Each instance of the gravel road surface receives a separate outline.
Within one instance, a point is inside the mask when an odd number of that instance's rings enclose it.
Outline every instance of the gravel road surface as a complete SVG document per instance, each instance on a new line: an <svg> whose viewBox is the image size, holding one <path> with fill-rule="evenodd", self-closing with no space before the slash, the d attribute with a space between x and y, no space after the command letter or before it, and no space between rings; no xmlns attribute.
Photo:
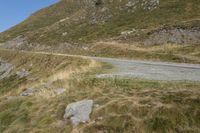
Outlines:
<svg viewBox="0 0 200 133"><path fill-rule="evenodd" d="M105 62L111 64L114 68L112 72L97 75L97 77L101 78L112 77L133 78L139 78L155 80L161 80L176 81L180 81L184 80L189 81L200 81L200 64L193 64L173 63L162 62L144 61L134 60L120 59L114 58L94 57L87 56L73 55L56 53L40 52L31 52L29 53L42 54L52 55L61 56L69 56L81 58L92 59L101 62Z"/></svg>
<svg viewBox="0 0 200 133"><path fill-rule="evenodd" d="M96 57L92 57L92 59L94 59L98 61L109 63L113 65L114 67L114 69L111 73L96 75L101 78L108 77L132 77L149 79L156 80L164 80L173 81L181 80L196 81L200 81L200 65L195 64L191 64L171 63L158 62L144 61L128 60L120 59L106 58Z"/></svg>

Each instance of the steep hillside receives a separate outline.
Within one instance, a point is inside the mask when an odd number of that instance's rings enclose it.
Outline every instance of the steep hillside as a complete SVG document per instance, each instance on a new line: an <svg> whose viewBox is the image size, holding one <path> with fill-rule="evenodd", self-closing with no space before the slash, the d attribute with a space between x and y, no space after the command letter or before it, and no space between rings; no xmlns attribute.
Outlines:
<svg viewBox="0 0 200 133"><path fill-rule="evenodd" d="M119 60L116 58L124 58L194 63L200 64L200 0L59 0L59 2L49 7L43 9L35 13L18 25L0 34L0 133L175 133L200 133L200 83L194 77L198 77L199 65L182 65L154 62ZM116 57L108 62L97 57L95 62L93 57L86 58L82 56L76 56L75 54L94 56L103 56ZM141 78L156 77L150 80L125 76L135 72L135 75L145 75ZM175 79L182 79L186 80L192 77L193 81L173 81L173 75ZM119 73L114 74L114 71L123 73L120 78ZM181 76L185 76L188 78L177 78ZM166 77L162 80L159 75ZM171 79L168 81L162 81L166 79ZM114 63L108 64L114 60ZM111 75L111 78L105 75ZM104 63L97 62L104 61Z"/></svg>
<svg viewBox="0 0 200 133"><path fill-rule="evenodd" d="M177 44L184 46L189 45L195 45L200 43L200 1L196 0L147 0L149 1L143 0L61 0L56 4L41 10L32 15L28 19L7 31L0 33L0 42L4 47L31 50L56 50L62 52L69 52L79 54L83 54L98 55L104 51L96 51L93 44L98 44L99 41L104 42L117 41L115 42L123 44L125 43L142 47L148 47L154 45ZM124 57L129 57L126 51L122 53L126 56ZM105 56L115 56L113 55L109 55L109 51ZM113 49L119 49L115 45ZM109 44L108 48L110 48Z"/></svg>

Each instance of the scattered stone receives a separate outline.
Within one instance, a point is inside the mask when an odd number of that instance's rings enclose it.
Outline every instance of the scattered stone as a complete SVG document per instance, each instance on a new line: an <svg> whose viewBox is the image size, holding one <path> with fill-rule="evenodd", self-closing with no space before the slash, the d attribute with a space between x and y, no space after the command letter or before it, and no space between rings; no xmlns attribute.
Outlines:
<svg viewBox="0 0 200 133"><path fill-rule="evenodd" d="M33 96L35 93L36 92L38 91L33 88L29 88L27 89L19 95L22 96Z"/></svg>
<svg viewBox="0 0 200 133"><path fill-rule="evenodd" d="M187 45L188 44L198 44L200 39L200 29L198 28L181 28L175 27L177 28L167 28L159 29L150 33L148 34L150 34L147 39L144 40L144 45L156 45L154 44L160 45L168 43L177 44Z"/></svg>
<svg viewBox="0 0 200 133"><path fill-rule="evenodd" d="M89 121L90 120L89 116L92 110L93 104L93 100L85 100L81 101L69 104L65 110L64 118L66 118L64 119L70 118L73 124L76 125L77 125L82 122L83 123L85 123Z"/></svg>
<svg viewBox="0 0 200 133"><path fill-rule="evenodd" d="M39 79L39 77L29 77L28 80L31 81L35 81Z"/></svg>
<svg viewBox="0 0 200 133"><path fill-rule="evenodd" d="M121 32L122 37L123 36L127 36L132 34L136 32L136 29L131 29L133 30L125 31Z"/></svg>
<svg viewBox="0 0 200 133"><path fill-rule="evenodd" d="M141 8L145 10L150 10L150 11L157 8L158 7L160 3L159 0L131 0L133 1L129 0L125 6L121 7L120 6L120 10L128 10L128 12L134 12L135 10L136 9L140 7Z"/></svg>
<svg viewBox="0 0 200 133"><path fill-rule="evenodd" d="M67 34L67 32L62 33L62 36L66 36Z"/></svg>
<svg viewBox="0 0 200 133"><path fill-rule="evenodd" d="M96 78L114 78L118 75L116 74L100 74L96 75Z"/></svg>
<svg viewBox="0 0 200 133"><path fill-rule="evenodd" d="M89 48L87 47L83 47L84 50L89 50Z"/></svg>
<svg viewBox="0 0 200 133"><path fill-rule="evenodd" d="M98 117L97 120L103 120L103 117Z"/></svg>
<svg viewBox="0 0 200 133"><path fill-rule="evenodd" d="M16 72L17 76L21 77L19 78L27 77L29 74L29 72L24 69L21 70Z"/></svg>
<svg viewBox="0 0 200 133"><path fill-rule="evenodd" d="M8 49L22 49L26 47L27 48L32 48L32 45L29 44L27 40L24 36L19 36L2 44L2 47Z"/></svg>
<svg viewBox="0 0 200 133"><path fill-rule="evenodd" d="M49 82L42 84L43 88L46 89L50 89L52 82Z"/></svg>
<svg viewBox="0 0 200 133"><path fill-rule="evenodd" d="M71 18L67 17L58 21L61 23L65 21L70 19Z"/></svg>
<svg viewBox="0 0 200 133"><path fill-rule="evenodd" d="M160 3L159 0L149 0L144 2L144 7L143 8L147 10L152 10L158 7L159 3Z"/></svg>
<svg viewBox="0 0 200 133"><path fill-rule="evenodd" d="M63 88L57 88L59 89L55 89L54 92L58 95L59 95L65 92L67 90Z"/></svg>
<svg viewBox="0 0 200 133"><path fill-rule="evenodd" d="M101 106L99 104L95 104L94 106L95 108L99 108Z"/></svg>
<svg viewBox="0 0 200 133"><path fill-rule="evenodd" d="M11 64L3 62L0 62L0 80L5 78L8 77L12 70L13 70L14 66Z"/></svg>

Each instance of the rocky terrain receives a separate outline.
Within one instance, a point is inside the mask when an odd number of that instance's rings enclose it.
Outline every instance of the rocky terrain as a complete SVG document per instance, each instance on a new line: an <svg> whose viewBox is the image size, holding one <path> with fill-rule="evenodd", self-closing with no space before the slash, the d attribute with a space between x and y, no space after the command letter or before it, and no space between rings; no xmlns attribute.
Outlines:
<svg viewBox="0 0 200 133"><path fill-rule="evenodd" d="M26 20L18 25L0 34L0 42L2 47L7 48L30 50L47 50L63 51L67 52L72 51L78 54L82 53L89 54L93 53L89 50L95 42L104 41L112 41L125 42L133 45L138 44L144 47L151 45L164 45L169 43L181 45L194 45L199 44L200 36L199 14L198 12L200 3L196 0L188 1L183 1L177 0L173 1L169 0L120 0L77 0L73 1L69 0L61 0L56 4L41 10L35 13Z"/></svg>
<svg viewBox="0 0 200 133"><path fill-rule="evenodd" d="M4 79L4 78L8 77L13 68L13 65L0 60L0 80Z"/></svg>
<svg viewBox="0 0 200 133"><path fill-rule="evenodd" d="M49 7L43 9L35 13L18 25L4 32L0 33L0 47L4 48L13 49L35 51L42 51L73 54L95 56L116 57L123 58L140 59L190 63L199 63L200 59L198 50L200 45L199 41L200 39L200 25L199 11L198 13L200 3L196 0L188 1L174 0L176 1L166 0L114 0L77 0L73 1L69 0L62 0L57 3ZM155 46L166 50L153 50ZM172 44L172 48L167 47Z"/></svg>
<svg viewBox="0 0 200 133"><path fill-rule="evenodd" d="M60 0L55 4L38 11L22 22L6 31L0 33L0 133L6 133L114 133L200 133L200 82L200 6L200 0Z"/></svg>
<svg viewBox="0 0 200 133"><path fill-rule="evenodd" d="M0 50L1 63L0 68L1 73L0 86L0 132L5 133L12 133L10 132L21 133L34 132L43 133L47 132L54 133L56 132L61 133L69 132L70 133L91 133L98 132L125 133L142 132L146 133L175 132L200 132L199 117L199 107L200 93L199 89L200 85L199 82L185 81L157 81L131 78L97 77L104 73L111 74L118 71L119 67L125 67L124 71L128 71L135 70L130 65L133 63L124 60L124 64L122 60L116 59L111 59L97 58L103 60L113 62L117 67L115 70L112 66L106 63L98 63L90 58L75 56L70 56L63 54L55 54L40 52L19 52L11 50ZM166 63L165 69L172 73L176 67L180 69L179 74L186 69L189 71L196 66L197 72L199 71L197 65L192 65L188 67L186 63L183 69L178 66L169 66ZM139 66L143 69L145 65L154 68L156 67L143 62L143 66ZM141 65L134 63L133 67ZM177 79L178 73L175 77Z"/></svg>

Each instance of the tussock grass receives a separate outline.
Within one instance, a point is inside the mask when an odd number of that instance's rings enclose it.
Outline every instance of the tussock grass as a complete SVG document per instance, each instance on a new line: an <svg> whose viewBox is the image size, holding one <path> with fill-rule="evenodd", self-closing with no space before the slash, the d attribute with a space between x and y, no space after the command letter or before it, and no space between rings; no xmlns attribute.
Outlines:
<svg viewBox="0 0 200 133"><path fill-rule="evenodd" d="M168 44L160 45L146 46L142 46L138 44L129 44L121 42L111 42L107 41L109 42L99 42L95 44L91 48L91 52L87 53L90 55L95 56L114 57L125 58L145 60L164 61L171 62L188 63L192 63L199 64L200 62L200 58L199 53L200 45L186 45Z"/></svg>
<svg viewBox="0 0 200 133"><path fill-rule="evenodd" d="M94 61L92 60L88 60L72 57L55 56L51 55L40 54L36 54L24 52L20 52L5 50L1 50L0 55L0 56L3 60L12 64L16 67L14 69L11 73L11 76L0 81L0 87L1 87L0 91L0 95L6 96L7 95L19 95L20 93L28 88L33 88L37 89L39 95L47 96L47 94L50 95L54 95L54 89L59 88L66 88L69 86L67 80L73 75L79 73L83 73L91 69L96 67L100 67L100 65ZM21 78L16 75L17 70L18 71L22 69L25 69L29 73L27 77L26 77ZM44 89L47 87L49 89Z"/></svg>
<svg viewBox="0 0 200 133"><path fill-rule="evenodd" d="M199 122L200 90L199 91L200 85L198 82L188 82L184 81L180 82L156 81L137 79L120 79L110 78L100 79L96 78L95 74L113 68L108 64L101 64L100 66L94 62L89 61L77 58L47 55L38 55L35 57L32 53L30 57L27 53L10 53L4 51L0 53L1 57L10 61L20 67L25 67L31 62L40 63L36 65L42 71L38 71L34 75L40 75L40 78L32 83L23 80L22 84L26 87L37 84L40 89L41 84L47 81L52 81L50 87L50 91L44 91L40 96L22 97L13 97L6 100L5 96L11 96L14 94L18 95L17 91L21 92L22 87L13 86L11 90L6 86L8 89L7 93L0 93L0 132L10 133L11 132L21 133L34 132L48 132L52 133L56 132L60 133L69 132L75 133L76 132L90 133L99 132L122 133L142 132L146 133L181 132L199 132L200 128ZM65 108L69 104L84 99L94 99L94 105L90 122L85 124L81 124L78 126L73 126L69 120L64 120L63 117ZM55 95L52 93L54 88L59 88L64 86L66 90L62 95ZM47 64L52 63L58 63L47 67L46 62ZM17 59L9 57L14 54ZM35 71L36 67L30 70ZM74 69L69 69L71 65ZM102 66L102 70L98 68Z"/></svg>
<svg viewBox="0 0 200 133"><path fill-rule="evenodd" d="M130 80L116 79L92 79L87 81L83 81L80 86L85 86L82 84L86 84L88 89L94 88L91 96L88 95L89 98L95 99L96 103L100 105L100 107L95 108L92 115L92 120L96 121L91 121L87 126L83 126L82 131L91 133L99 131L116 132L167 132L184 131L188 129L196 131L199 131L197 121L197 114L195 113L198 109L199 103L192 100L199 101L199 83L179 82L168 82L146 81L134 79ZM190 115L188 117L188 112L192 111ZM194 112L190 109L194 108ZM91 84L91 86L87 85Z"/></svg>

